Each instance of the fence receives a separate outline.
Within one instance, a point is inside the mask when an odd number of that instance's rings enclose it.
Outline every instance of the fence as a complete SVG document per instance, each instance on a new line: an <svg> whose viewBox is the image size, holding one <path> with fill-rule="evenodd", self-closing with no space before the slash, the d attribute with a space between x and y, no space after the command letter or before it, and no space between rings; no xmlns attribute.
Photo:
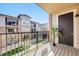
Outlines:
<svg viewBox="0 0 79 59"><path fill-rule="evenodd" d="M25 32L11 33L0 33L0 55L3 56L18 56L16 55L21 56L25 54L28 53L33 50L38 48L38 47L40 43L44 44L42 43L47 43L48 41L48 32L46 31L43 31L39 32Z"/></svg>

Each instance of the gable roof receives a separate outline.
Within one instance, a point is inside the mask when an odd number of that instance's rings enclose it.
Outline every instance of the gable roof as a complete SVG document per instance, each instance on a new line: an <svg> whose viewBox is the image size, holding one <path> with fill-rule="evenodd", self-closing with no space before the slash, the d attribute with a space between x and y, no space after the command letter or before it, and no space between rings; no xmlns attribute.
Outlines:
<svg viewBox="0 0 79 59"><path fill-rule="evenodd" d="M25 14L20 14L19 13L18 18L22 16L27 16L25 17L31 18L31 17Z"/></svg>

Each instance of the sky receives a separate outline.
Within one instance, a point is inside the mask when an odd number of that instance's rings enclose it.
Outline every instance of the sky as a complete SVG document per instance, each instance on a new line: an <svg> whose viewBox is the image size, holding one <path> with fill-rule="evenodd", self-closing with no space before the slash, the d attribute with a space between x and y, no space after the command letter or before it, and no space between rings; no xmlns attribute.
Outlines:
<svg viewBox="0 0 79 59"><path fill-rule="evenodd" d="M30 20L35 21L41 23L48 23L48 13L37 5L38 4L30 3L0 3L0 13L3 14L14 16L16 17L20 14L26 14L30 16L31 17L33 18Z"/></svg>

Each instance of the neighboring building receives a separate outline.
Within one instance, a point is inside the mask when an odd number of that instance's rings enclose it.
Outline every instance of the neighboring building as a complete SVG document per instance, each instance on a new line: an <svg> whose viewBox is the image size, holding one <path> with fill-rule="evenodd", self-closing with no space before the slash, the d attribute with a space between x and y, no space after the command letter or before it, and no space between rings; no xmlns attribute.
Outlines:
<svg viewBox="0 0 79 59"><path fill-rule="evenodd" d="M35 22L31 21L31 32L37 33L36 32L38 31L39 32L38 35L41 36L42 39L42 34L44 32L45 35L47 33L44 31L48 31L48 23L42 24L37 23L39 22ZM32 38L36 38L36 34L34 34L33 33ZM43 32L42 32L42 31L43 31Z"/></svg>
<svg viewBox="0 0 79 59"><path fill-rule="evenodd" d="M21 14L17 17L20 19L20 25L19 23L20 28L20 32L31 32L31 25L30 21L31 17L27 15L23 14Z"/></svg>
<svg viewBox="0 0 79 59"><path fill-rule="evenodd" d="M23 32L33 32L31 34L27 34L33 39L33 37L36 41L35 37L36 39L36 33L37 35L36 31L39 31L37 32L42 31L47 31L47 26L48 28L47 24L40 24L37 22L31 21L30 19L32 18L30 16L23 14L21 14L17 17L10 16L8 15L0 14L0 33L12 33ZM20 36L19 39L21 36L17 34L16 35L12 34L11 35L9 34L7 36L7 41L6 39L6 35L2 35L2 37L1 35L2 41L1 40L0 42L2 42L2 46L6 46L6 44L10 45L18 42L18 36ZM42 37L41 32L39 35L38 33L39 37L43 38Z"/></svg>
<svg viewBox="0 0 79 59"><path fill-rule="evenodd" d="M39 31L37 32L42 31L48 31L48 23L40 24L41 23L31 21L31 32L34 32Z"/></svg>
<svg viewBox="0 0 79 59"><path fill-rule="evenodd" d="M8 15L0 14L0 33L5 33L18 32L30 32L43 31L48 31L48 24L47 23L45 24L40 24L37 22L31 21L30 19L32 18L30 16L23 14L21 14L17 17L10 16Z"/></svg>
<svg viewBox="0 0 79 59"><path fill-rule="evenodd" d="M48 35L48 30L49 32L48 27L48 23L43 23L45 24L39 24L39 28L38 32L40 32L39 36L42 36L38 38L42 38L40 39L44 38L42 39L47 39Z"/></svg>
<svg viewBox="0 0 79 59"><path fill-rule="evenodd" d="M0 33L14 33L15 31L16 33L19 32L19 29L20 27L18 26L19 25L19 18L7 15L9 15L0 14ZM17 38L18 36L17 35L13 35L13 34L10 35L10 34L7 34L7 37L6 37L6 34L5 35L2 34L2 35L0 35L0 38L1 38L0 42L2 42L2 46L6 46L6 44L12 44L15 43L19 41L17 39L15 39L15 37ZM8 39L6 40L6 38ZM17 37L16 36L17 36Z"/></svg>
<svg viewBox="0 0 79 59"><path fill-rule="evenodd" d="M39 24L39 31L48 31L48 23L44 23L46 24Z"/></svg>
<svg viewBox="0 0 79 59"><path fill-rule="evenodd" d="M35 35L36 31L36 22L32 21L30 21L31 26L32 38L36 38L36 33Z"/></svg>
<svg viewBox="0 0 79 59"><path fill-rule="evenodd" d="M31 32L36 32L36 22L31 21Z"/></svg>
<svg viewBox="0 0 79 59"><path fill-rule="evenodd" d="M40 26L38 25L40 25L37 21L36 24L36 31L40 31Z"/></svg>
<svg viewBox="0 0 79 59"><path fill-rule="evenodd" d="M0 33L9 33L14 32L18 32L18 28L19 28L18 26L19 22L18 24L19 19L16 17L6 15L2 14L0 14Z"/></svg>

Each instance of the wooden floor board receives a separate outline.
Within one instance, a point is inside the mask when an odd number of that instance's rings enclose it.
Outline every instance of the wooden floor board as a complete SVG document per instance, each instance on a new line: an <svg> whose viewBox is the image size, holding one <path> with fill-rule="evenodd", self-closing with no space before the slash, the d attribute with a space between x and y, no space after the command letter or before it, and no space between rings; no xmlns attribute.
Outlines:
<svg viewBox="0 0 79 59"><path fill-rule="evenodd" d="M56 56L56 53L59 49L59 47L56 47L55 51L53 51L55 56Z"/></svg>
<svg viewBox="0 0 79 59"><path fill-rule="evenodd" d="M69 48L69 56L72 56L72 52L71 49L73 48Z"/></svg>
<svg viewBox="0 0 79 59"><path fill-rule="evenodd" d="M60 56L64 56L63 55L65 51L64 47L65 48L64 44L62 47L62 52L61 50Z"/></svg>
<svg viewBox="0 0 79 59"><path fill-rule="evenodd" d="M74 48L70 46L62 44L57 44L57 46L55 47L53 47L53 52L55 56L79 56L79 49Z"/></svg>
<svg viewBox="0 0 79 59"><path fill-rule="evenodd" d="M62 45L60 48L60 51L57 52L57 56L61 56L60 55L63 49Z"/></svg>

